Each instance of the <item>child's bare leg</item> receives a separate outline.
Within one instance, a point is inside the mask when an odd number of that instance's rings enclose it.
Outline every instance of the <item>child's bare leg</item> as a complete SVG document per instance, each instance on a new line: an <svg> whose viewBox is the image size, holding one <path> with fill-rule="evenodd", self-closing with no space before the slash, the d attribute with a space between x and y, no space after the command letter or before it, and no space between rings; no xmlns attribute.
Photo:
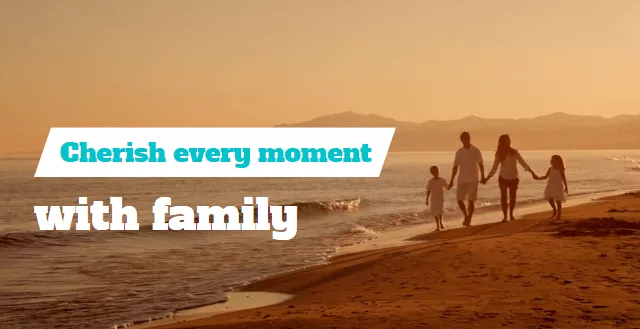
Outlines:
<svg viewBox="0 0 640 329"><path fill-rule="evenodd" d="M557 217L555 218L560 219L561 219L562 213L562 205L561 201L556 201L557 213Z"/></svg>
<svg viewBox="0 0 640 329"><path fill-rule="evenodd" d="M440 228L443 229L444 229L443 222L443 215L440 215L439 218Z"/></svg>
<svg viewBox="0 0 640 329"><path fill-rule="evenodd" d="M552 218L555 218L557 215L557 210L556 206L555 201L554 199L549 199L548 201L550 205L551 206L553 211Z"/></svg>
<svg viewBox="0 0 640 329"><path fill-rule="evenodd" d="M435 219L436 225L437 227L435 231L440 231L439 216L437 215L436 214Z"/></svg>

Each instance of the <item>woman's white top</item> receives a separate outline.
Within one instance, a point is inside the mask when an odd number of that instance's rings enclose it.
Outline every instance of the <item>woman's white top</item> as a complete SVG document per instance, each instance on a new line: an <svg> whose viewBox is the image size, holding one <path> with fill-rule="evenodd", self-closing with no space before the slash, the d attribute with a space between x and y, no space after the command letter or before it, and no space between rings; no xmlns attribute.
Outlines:
<svg viewBox="0 0 640 329"><path fill-rule="evenodd" d="M526 171L531 171L530 167L525 161L517 150L514 150L512 154L507 155L501 163L499 160L497 154L496 154L493 165L488 175L489 176L493 176L498 169L498 166L500 166L499 176L505 179L511 180L519 177L517 165L519 163Z"/></svg>

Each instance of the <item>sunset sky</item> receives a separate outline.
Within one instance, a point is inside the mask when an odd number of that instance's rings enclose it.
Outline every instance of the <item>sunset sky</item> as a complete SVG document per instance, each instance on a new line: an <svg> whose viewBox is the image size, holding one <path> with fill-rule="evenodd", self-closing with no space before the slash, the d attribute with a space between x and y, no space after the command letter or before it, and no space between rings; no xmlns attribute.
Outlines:
<svg viewBox="0 0 640 329"><path fill-rule="evenodd" d="M345 111L380 114L402 120L454 119L472 114L483 117L531 117L559 111L578 114L610 116L640 112L640 0L551 0L519 1L335 0L117 1L94 1L0 0L0 152L40 150L51 126L264 126L308 120L321 115Z"/></svg>

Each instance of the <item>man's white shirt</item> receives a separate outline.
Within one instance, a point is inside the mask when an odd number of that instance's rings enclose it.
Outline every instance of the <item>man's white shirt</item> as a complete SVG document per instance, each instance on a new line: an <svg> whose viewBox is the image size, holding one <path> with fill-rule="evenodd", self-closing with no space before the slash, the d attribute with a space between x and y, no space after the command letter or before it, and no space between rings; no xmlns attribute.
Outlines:
<svg viewBox="0 0 640 329"><path fill-rule="evenodd" d="M482 152L476 147L472 145L468 148L462 147L456 153L454 163L454 167L459 166L458 183L475 183L479 182L481 178L479 164L483 163Z"/></svg>

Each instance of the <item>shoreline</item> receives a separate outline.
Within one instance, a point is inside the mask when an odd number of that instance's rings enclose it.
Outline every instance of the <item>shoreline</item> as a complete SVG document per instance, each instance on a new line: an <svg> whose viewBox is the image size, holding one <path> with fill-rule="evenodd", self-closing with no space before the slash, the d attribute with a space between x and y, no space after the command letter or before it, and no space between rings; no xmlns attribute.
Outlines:
<svg viewBox="0 0 640 329"><path fill-rule="evenodd" d="M145 329L156 328L160 326L182 323L187 321L196 320L222 314L238 311L263 307L282 303L294 297L293 295L267 292L237 291L231 291L227 293L227 299L218 303L182 310L178 310L173 316L155 320L135 323L130 326L126 326L126 328Z"/></svg>
<svg viewBox="0 0 640 329"><path fill-rule="evenodd" d="M408 246L425 243L424 236L433 234L433 223L426 223L384 233L379 238L352 245L340 247L335 254L331 255L325 264L314 265L278 274L252 282L234 289L227 293L228 299L219 303L178 311L170 317L142 323L137 323L126 328L143 329L160 329L181 328L192 323L217 317L221 315L271 306L278 306L288 300L295 298L296 294L284 294L276 292L269 292L268 286L269 282L275 282L285 278L295 280L296 276L330 267L341 266L341 263L348 263L358 258L363 258L391 252ZM473 226L466 229L462 227L460 214L447 220L446 230L437 233L442 236L457 235L453 232L468 230L483 230L484 226L499 223L502 215L500 209L491 209L485 210L478 208L474 217ZM563 208L584 206L606 198L619 196L636 191L634 189L611 191L584 194L568 199ZM526 204L517 208L518 220L533 216L549 209L547 201L539 201ZM443 238L441 243L446 243L447 238Z"/></svg>

